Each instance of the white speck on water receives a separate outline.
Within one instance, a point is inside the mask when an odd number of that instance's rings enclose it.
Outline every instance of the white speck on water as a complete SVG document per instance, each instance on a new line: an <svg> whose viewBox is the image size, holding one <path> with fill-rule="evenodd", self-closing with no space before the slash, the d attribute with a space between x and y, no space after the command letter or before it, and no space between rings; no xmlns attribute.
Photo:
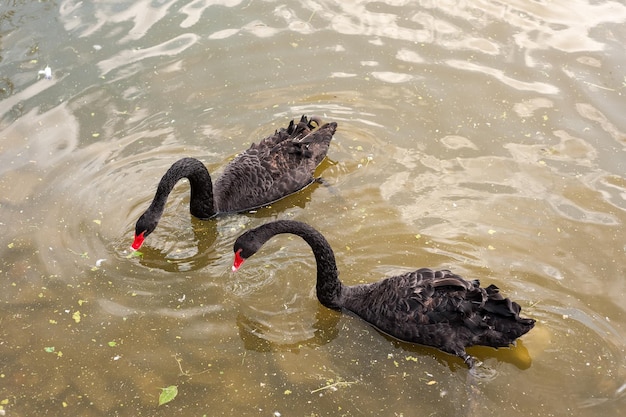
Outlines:
<svg viewBox="0 0 626 417"><path fill-rule="evenodd" d="M44 75L44 78L47 79L52 79L52 71L50 67L48 66L47 66L43 69L45 70L41 70L37 73L40 75Z"/></svg>

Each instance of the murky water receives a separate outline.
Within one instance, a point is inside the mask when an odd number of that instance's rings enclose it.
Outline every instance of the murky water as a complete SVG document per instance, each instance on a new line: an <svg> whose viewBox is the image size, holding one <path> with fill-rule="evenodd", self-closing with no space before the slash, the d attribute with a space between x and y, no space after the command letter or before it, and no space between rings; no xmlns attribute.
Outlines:
<svg viewBox="0 0 626 417"><path fill-rule="evenodd" d="M272 1L15 1L0 4L0 274L3 280L0 313L0 403L3 415L153 416L157 415L336 416L384 415L393 416L578 416L619 415L626 407L626 313L622 302L626 292L626 121L624 117L626 5L615 1L308 1L284 3ZM392 341L357 319L320 307L313 292L315 263L308 247L296 238L276 237L235 275L230 273L233 241L242 231L276 218L296 218L317 227L334 246L342 280L352 285L424 266L443 268L496 285L522 305L525 315L538 319L537 327L510 349L471 348L471 353L484 362L485 376L472 376L459 360L435 350ZM216 174L238 151L302 114L316 114L340 124L327 159L317 171L326 181L253 214L226 216L203 222L189 217L187 184L175 187L158 229L148 238L141 257L128 257L135 221L150 202L160 176L180 156L197 156ZM161 387L178 386L178 396L167 405L157 406ZM50 65L52 78L39 74Z"/></svg>

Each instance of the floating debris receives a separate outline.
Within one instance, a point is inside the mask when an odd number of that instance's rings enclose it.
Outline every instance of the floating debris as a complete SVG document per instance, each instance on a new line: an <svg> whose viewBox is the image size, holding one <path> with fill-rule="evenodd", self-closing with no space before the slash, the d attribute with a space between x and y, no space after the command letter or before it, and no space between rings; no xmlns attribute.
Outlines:
<svg viewBox="0 0 626 417"><path fill-rule="evenodd" d="M52 71L50 67L48 66L47 66L43 69L45 70L40 70L38 73L38 75L44 75L44 78L49 80L52 79Z"/></svg>
<svg viewBox="0 0 626 417"><path fill-rule="evenodd" d="M177 386L172 385L165 388L161 388L162 392L160 393L159 398L158 405L160 406L167 403L171 401L176 397L178 393L178 389Z"/></svg>

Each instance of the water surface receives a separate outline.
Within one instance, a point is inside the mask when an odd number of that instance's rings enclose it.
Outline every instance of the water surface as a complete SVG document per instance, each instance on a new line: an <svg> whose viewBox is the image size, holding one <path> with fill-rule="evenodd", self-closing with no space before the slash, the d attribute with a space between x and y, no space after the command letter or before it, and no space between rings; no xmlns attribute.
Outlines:
<svg viewBox="0 0 626 417"><path fill-rule="evenodd" d="M624 118L626 6L616 1L386 1L157 1L87 2L70 0L39 2L21 0L0 6L0 273L4 282L0 305L0 405L7 416L54 415L108 416L203 415L567 416L619 415L626 405L625 326L626 123ZM233 241L242 231L274 219L301 219L319 229L334 247L342 280L351 285L426 266L444 268L498 287L538 321L536 328L509 349L470 348L483 363L481 375L471 375L460 360L432 349L396 342L353 317L321 307L314 295L315 263L308 247L297 238L280 237L271 241L235 275L230 273ZM302 114L315 114L340 125L327 158L317 171L326 181L257 212L200 221L188 215L189 185L175 187L158 228L147 240L140 257L129 257L135 221L151 201L159 178L174 161L187 155L201 159L215 177L236 153ZM165 406L157 406L160 388L176 384L179 396ZM53 73L49 80L39 73L48 65Z"/></svg>

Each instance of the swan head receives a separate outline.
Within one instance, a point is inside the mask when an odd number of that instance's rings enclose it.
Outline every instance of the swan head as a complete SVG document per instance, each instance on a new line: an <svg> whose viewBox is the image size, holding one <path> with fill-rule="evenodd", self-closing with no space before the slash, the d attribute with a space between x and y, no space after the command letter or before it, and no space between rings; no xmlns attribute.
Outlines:
<svg viewBox="0 0 626 417"><path fill-rule="evenodd" d="M152 218L144 213L139 219L136 224L135 229L134 241L130 247L134 250L138 250L142 245L146 237L155 230L158 220L150 219Z"/></svg>
<svg viewBox="0 0 626 417"><path fill-rule="evenodd" d="M140 234L135 234L133 243L131 244L131 248L136 251L137 250L141 247L145 239L145 232L141 232Z"/></svg>
<svg viewBox="0 0 626 417"><path fill-rule="evenodd" d="M234 255L234 259L232 267L232 271L235 272L240 268L244 261L256 253L260 248L271 236L271 234L260 236L258 229L252 229L239 236L236 240L233 247Z"/></svg>
<svg viewBox="0 0 626 417"><path fill-rule="evenodd" d="M241 249L239 249L239 250L235 252L234 259L232 267L232 271L235 272L239 269L245 260L246 259L241 256Z"/></svg>

